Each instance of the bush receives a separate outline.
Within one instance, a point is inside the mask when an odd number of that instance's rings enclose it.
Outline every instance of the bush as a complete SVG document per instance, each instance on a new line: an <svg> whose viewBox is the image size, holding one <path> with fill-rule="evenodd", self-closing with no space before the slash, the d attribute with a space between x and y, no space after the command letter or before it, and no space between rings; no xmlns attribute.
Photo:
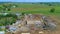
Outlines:
<svg viewBox="0 0 60 34"><path fill-rule="evenodd" d="M9 25L11 25L16 22L17 16L15 14L11 14L3 15L1 13L0 18L0 26L5 25L3 26L11 24Z"/></svg>
<svg viewBox="0 0 60 34"><path fill-rule="evenodd" d="M52 4L49 4L49 6L52 6Z"/></svg>
<svg viewBox="0 0 60 34"><path fill-rule="evenodd" d="M53 8L51 9L50 10L51 13L55 12L55 8Z"/></svg>
<svg viewBox="0 0 60 34"><path fill-rule="evenodd" d="M4 25L5 26L10 24L11 25L16 22L16 19L12 17L4 17L6 18L1 18L0 21L0 26Z"/></svg>
<svg viewBox="0 0 60 34"><path fill-rule="evenodd" d="M12 9L8 8L8 12L9 11Z"/></svg>

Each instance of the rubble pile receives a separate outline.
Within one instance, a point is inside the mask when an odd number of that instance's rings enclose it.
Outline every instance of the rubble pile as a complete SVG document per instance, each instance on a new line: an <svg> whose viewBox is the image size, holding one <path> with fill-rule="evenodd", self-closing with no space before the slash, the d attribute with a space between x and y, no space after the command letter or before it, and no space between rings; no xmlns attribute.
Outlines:
<svg viewBox="0 0 60 34"><path fill-rule="evenodd" d="M17 20L17 22L15 24L11 25L9 29L7 29L11 32L18 32L16 31L25 32L30 32L34 31L47 30L53 30L57 27L56 26L50 19L45 16L37 14L27 14L29 15L25 15L24 18L25 19ZM40 32L39 31L39 33L40 33Z"/></svg>

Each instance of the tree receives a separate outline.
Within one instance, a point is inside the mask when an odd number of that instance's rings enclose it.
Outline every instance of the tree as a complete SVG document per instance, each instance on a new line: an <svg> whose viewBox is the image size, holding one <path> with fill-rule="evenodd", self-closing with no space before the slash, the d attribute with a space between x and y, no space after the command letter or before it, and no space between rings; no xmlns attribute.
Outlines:
<svg viewBox="0 0 60 34"><path fill-rule="evenodd" d="M52 6L52 4L50 3L47 5Z"/></svg>
<svg viewBox="0 0 60 34"><path fill-rule="evenodd" d="M11 5L10 4L8 5L3 5L3 11L7 11L5 10L10 11L11 9Z"/></svg>
<svg viewBox="0 0 60 34"><path fill-rule="evenodd" d="M55 12L55 8L51 8L50 11L51 13Z"/></svg>
<svg viewBox="0 0 60 34"><path fill-rule="evenodd" d="M8 8L8 12L9 11L12 9Z"/></svg>
<svg viewBox="0 0 60 34"><path fill-rule="evenodd" d="M5 26L10 24L11 26L14 22L15 24L15 22L17 18L18 17L14 14L8 14L6 15L0 15L0 26L4 25Z"/></svg>
<svg viewBox="0 0 60 34"><path fill-rule="evenodd" d="M6 18L1 18L0 21L0 26L4 25L5 26L10 24L11 26L14 22L15 24L16 19L12 17L4 17Z"/></svg>
<svg viewBox="0 0 60 34"><path fill-rule="evenodd" d="M26 13L22 12L22 16L23 15Z"/></svg>

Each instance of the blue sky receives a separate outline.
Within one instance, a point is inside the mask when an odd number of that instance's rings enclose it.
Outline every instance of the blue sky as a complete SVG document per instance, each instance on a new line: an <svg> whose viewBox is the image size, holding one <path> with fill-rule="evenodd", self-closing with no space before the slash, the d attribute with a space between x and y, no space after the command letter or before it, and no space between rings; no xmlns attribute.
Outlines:
<svg viewBox="0 0 60 34"><path fill-rule="evenodd" d="M60 2L60 0L0 0L0 2Z"/></svg>

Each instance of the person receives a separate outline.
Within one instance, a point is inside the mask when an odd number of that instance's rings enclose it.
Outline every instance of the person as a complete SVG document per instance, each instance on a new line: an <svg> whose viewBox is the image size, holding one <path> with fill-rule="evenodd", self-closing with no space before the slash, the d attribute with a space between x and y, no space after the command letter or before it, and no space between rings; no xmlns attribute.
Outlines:
<svg viewBox="0 0 60 34"><path fill-rule="evenodd" d="M45 23L44 22L43 29L46 30L48 29L46 28L50 27Z"/></svg>

